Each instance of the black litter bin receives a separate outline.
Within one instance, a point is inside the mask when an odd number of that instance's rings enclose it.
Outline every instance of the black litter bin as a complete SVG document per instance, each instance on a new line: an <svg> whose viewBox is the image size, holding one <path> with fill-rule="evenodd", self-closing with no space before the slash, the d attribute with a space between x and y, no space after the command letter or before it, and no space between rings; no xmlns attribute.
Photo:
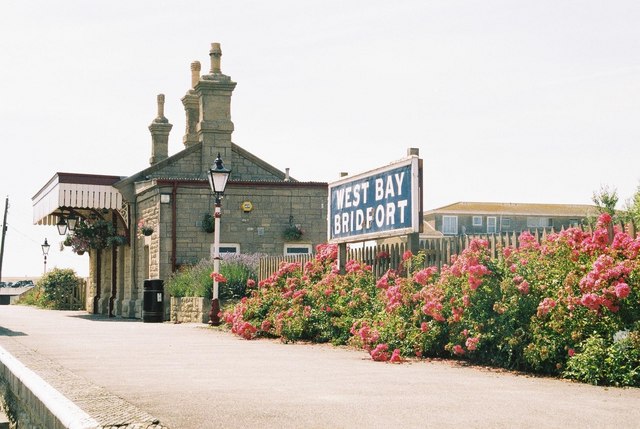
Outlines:
<svg viewBox="0 0 640 429"><path fill-rule="evenodd" d="M156 323L162 323L164 319L164 303L163 280L159 279L148 279L144 281L143 310L142 314L143 318L143 322Z"/></svg>

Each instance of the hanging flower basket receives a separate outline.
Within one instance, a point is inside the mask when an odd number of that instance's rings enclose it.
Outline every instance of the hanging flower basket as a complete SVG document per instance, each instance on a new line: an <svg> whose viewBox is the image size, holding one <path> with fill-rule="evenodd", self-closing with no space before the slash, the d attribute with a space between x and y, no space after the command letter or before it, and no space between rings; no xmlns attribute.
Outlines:
<svg viewBox="0 0 640 429"><path fill-rule="evenodd" d="M209 213L205 213L203 217L202 224L202 228L204 232L209 233L213 233L215 228L215 221L214 217L210 214Z"/></svg>
<svg viewBox="0 0 640 429"><path fill-rule="evenodd" d="M149 223L143 219L140 219L140 220L137 225L138 229L138 236L141 237L147 237L153 234L154 230L153 226Z"/></svg>
<svg viewBox="0 0 640 429"><path fill-rule="evenodd" d="M303 230L297 225L295 225L291 224L284 229L283 234L283 238L287 241L295 241L300 239L303 235Z"/></svg>
<svg viewBox="0 0 640 429"><path fill-rule="evenodd" d="M79 221L74 231L69 240L71 246L73 251L78 254L82 254L89 249L95 249L99 250L110 247L118 246L126 244L126 237L118 234L111 222L103 219L91 219L89 220L83 220Z"/></svg>

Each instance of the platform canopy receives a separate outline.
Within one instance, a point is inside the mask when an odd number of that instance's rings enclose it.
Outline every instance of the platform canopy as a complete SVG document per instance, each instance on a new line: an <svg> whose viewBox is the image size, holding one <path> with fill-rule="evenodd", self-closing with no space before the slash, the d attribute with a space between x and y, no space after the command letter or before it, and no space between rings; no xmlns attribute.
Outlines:
<svg viewBox="0 0 640 429"><path fill-rule="evenodd" d="M33 211L33 223L43 225L56 225L60 217L71 213L85 217L93 211L102 210L121 210L123 199L121 193L111 185L124 178L118 176L114 176L68 173L57 172L49 181L32 199Z"/></svg>

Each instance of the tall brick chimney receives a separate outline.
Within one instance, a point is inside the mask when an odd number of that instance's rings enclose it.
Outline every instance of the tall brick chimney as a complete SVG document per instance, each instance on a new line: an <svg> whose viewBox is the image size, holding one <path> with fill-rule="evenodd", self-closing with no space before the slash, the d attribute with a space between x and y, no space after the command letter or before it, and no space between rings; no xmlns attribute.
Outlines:
<svg viewBox="0 0 640 429"><path fill-rule="evenodd" d="M230 106L232 93L236 85L229 76L224 75L221 70L220 60L222 53L219 43L212 43L210 51L211 68L209 74L202 76L194 86L194 91L199 101L199 120L197 126L197 138L202 144L202 168L203 172L210 167L219 152L226 168L231 168L231 135L235 127L231 121Z"/></svg>
<svg viewBox="0 0 640 429"><path fill-rule="evenodd" d="M157 116L153 121L149 127L152 137L152 154L150 160L150 164L153 165L167 158L168 158L168 139L172 126L164 115L164 106L165 98L164 94L159 94L157 97Z"/></svg>
<svg viewBox="0 0 640 429"><path fill-rule="evenodd" d="M184 106L186 117L186 128L183 140L185 147L190 147L199 142L197 131L197 127L199 119L199 98L194 89L200 79L201 64L197 61L191 62L191 87L181 100Z"/></svg>

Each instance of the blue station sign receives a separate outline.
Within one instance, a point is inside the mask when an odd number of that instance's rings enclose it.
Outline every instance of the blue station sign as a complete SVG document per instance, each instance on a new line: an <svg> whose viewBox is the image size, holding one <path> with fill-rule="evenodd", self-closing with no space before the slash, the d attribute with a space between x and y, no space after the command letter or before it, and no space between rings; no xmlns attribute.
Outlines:
<svg viewBox="0 0 640 429"><path fill-rule="evenodd" d="M420 160L416 155L406 159L372 171L349 177L329 184L328 225L328 240L333 243L368 240L387 236L402 235L420 231L421 191L421 181Z"/></svg>

